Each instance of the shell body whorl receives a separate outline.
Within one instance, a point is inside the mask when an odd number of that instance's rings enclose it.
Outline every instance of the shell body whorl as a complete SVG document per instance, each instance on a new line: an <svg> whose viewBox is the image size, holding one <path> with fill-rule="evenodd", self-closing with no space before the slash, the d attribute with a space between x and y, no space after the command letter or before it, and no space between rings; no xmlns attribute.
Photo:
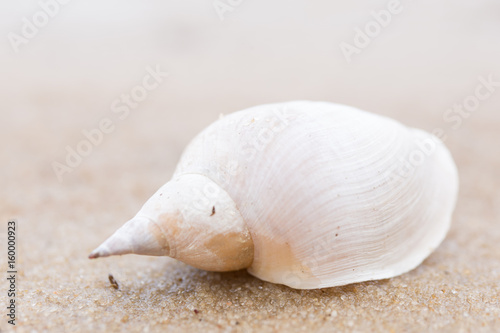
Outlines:
<svg viewBox="0 0 500 333"><path fill-rule="evenodd" d="M458 189L458 180L456 168L449 152L437 138L420 130L408 128L393 120L349 107L330 103L300 101L259 106L228 115L214 123L194 138L183 154L174 175L199 174L206 176L227 192L235 203L251 235L254 248L253 262L248 269L250 273L264 280L303 289L337 286L362 281L392 277L414 269L439 245L448 231Z"/></svg>

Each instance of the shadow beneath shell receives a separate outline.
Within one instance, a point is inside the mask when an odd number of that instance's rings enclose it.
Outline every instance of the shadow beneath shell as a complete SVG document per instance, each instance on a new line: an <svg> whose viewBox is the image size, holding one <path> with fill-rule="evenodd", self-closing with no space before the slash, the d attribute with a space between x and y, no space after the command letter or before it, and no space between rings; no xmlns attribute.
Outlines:
<svg viewBox="0 0 500 333"><path fill-rule="evenodd" d="M156 292L167 296L180 294L191 294L195 296L202 294L204 297L225 298L235 298L242 300L249 298L265 298L270 299L282 297L284 294L292 299L298 297L303 301L309 299L316 299L320 298L324 301L331 299L346 297L359 297L369 288L386 288L386 284L390 284L391 279L364 282L335 287L316 289L294 289L284 285L267 282L254 277L245 270L226 272L211 272L198 269L179 262L164 266L158 277L161 281L157 286Z"/></svg>

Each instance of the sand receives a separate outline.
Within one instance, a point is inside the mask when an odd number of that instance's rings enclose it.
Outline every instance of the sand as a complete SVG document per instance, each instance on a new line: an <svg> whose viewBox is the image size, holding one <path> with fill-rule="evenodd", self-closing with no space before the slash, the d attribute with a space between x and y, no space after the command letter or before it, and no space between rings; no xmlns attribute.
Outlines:
<svg viewBox="0 0 500 333"><path fill-rule="evenodd" d="M348 63L338 47L342 41L353 42L354 28L370 21L370 11L386 8L386 1L371 1L363 5L319 2L317 6L303 2L285 3L244 2L222 22L209 2L164 4L156 0L140 7L131 1L99 6L96 1L70 3L16 54L6 38L2 40L0 94L0 131L2 167L0 243L5 252L8 220L17 220L17 327L8 324L4 313L0 322L1 332L62 332L259 331L436 332L500 332L500 111L500 88L494 85L489 91L481 80L500 81L500 19L497 1L457 1L438 5L430 1L403 3L405 9L364 49ZM459 169L461 186L451 229L443 244L415 270L394 278L326 289L302 291L261 281L242 271L226 273L205 272L168 258L125 256L88 261L88 253L133 215L153 192L170 178L184 147L195 134L223 114L254 105L296 99L323 100L348 104L394 118L410 126L442 131ZM169 72L128 114L124 109L113 112L112 104L141 84L148 72ZM20 31L23 17L33 15L40 7L35 3L2 10L1 36ZM53 162L65 164L68 152L79 147L89 152L70 171L57 177ZM454 106L473 100L478 88L491 94L470 111L448 111ZM81 142L98 127L102 133L90 147ZM6 278L0 290L2 309L8 303ZM0 256L0 266L7 276L6 252ZM107 278L111 273L119 286L116 290Z"/></svg>

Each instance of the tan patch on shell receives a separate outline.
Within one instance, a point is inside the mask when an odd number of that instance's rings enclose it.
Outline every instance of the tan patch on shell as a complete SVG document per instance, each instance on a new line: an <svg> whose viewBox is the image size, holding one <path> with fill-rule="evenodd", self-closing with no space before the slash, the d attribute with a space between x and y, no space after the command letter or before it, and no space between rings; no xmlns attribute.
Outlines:
<svg viewBox="0 0 500 333"><path fill-rule="evenodd" d="M167 240L164 235L164 233L160 227L154 222L148 224L148 230L154 237L164 254L165 255L170 255L170 246Z"/></svg>
<svg viewBox="0 0 500 333"><path fill-rule="evenodd" d="M180 211L176 214L164 214L160 215L158 219L158 223L154 223L154 226L150 226L151 230L159 244L166 244L168 250L164 254L170 257L176 258L176 246L175 241L181 233L179 225L178 225L180 217Z"/></svg>
<svg viewBox="0 0 500 333"><path fill-rule="evenodd" d="M204 231L196 230L189 226L185 226L184 230L179 223L181 218L179 213L175 215L167 214L160 215L158 227L151 230L158 242L170 243L169 251L165 254L187 264L200 269L211 271L232 271L247 268L252 264L254 252L253 242L248 231L236 232L231 232L213 235L209 234L204 234ZM189 243L183 243L187 234L191 234L196 240L197 251L186 251L185 245Z"/></svg>
<svg viewBox="0 0 500 333"><path fill-rule="evenodd" d="M253 243L248 232L246 233L241 233L231 232L233 233L220 234L214 236L204 243L205 248L217 257L217 259L214 263L218 267L210 267L210 265L206 265L204 269L218 271L229 271L241 269L249 267L252 264L254 251Z"/></svg>
<svg viewBox="0 0 500 333"><path fill-rule="evenodd" d="M310 281L314 276L308 264L300 261L294 253L288 242L280 239L274 239L260 235L253 238L259 238L259 244L254 246L259 246L260 250L259 256L264 258L254 262L248 269L250 273L258 277L262 276L264 279L269 280L268 277L272 276L273 278L271 282L299 286L302 280L306 280ZM318 283L321 281L318 278Z"/></svg>

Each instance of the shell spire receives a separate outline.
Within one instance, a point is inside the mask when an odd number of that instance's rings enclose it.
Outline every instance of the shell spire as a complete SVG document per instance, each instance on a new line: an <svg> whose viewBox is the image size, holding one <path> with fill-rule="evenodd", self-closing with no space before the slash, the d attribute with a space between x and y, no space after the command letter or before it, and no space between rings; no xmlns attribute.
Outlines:
<svg viewBox="0 0 500 333"><path fill-rule="evenodd" d="M161 236L162 232L156 223L148 218L143 216L136 216L125 224L112 235L89 255L90 259L115 255L132 254L159 256L169 255L169 245L165 238Z"/></svg>
<svg viewBox="0 0 500 333"><path fill-rule="evenodd" d="M114 255L133 254L160 256L169 256L196 267L213 271L225 271L236 270L249 267L253 259L253 243L249 232L234 202L225 191L208 178L202 175L187 174L176 177L164 185L146 202L137 215L125 224L89 255L90 259Z"/></svg>

